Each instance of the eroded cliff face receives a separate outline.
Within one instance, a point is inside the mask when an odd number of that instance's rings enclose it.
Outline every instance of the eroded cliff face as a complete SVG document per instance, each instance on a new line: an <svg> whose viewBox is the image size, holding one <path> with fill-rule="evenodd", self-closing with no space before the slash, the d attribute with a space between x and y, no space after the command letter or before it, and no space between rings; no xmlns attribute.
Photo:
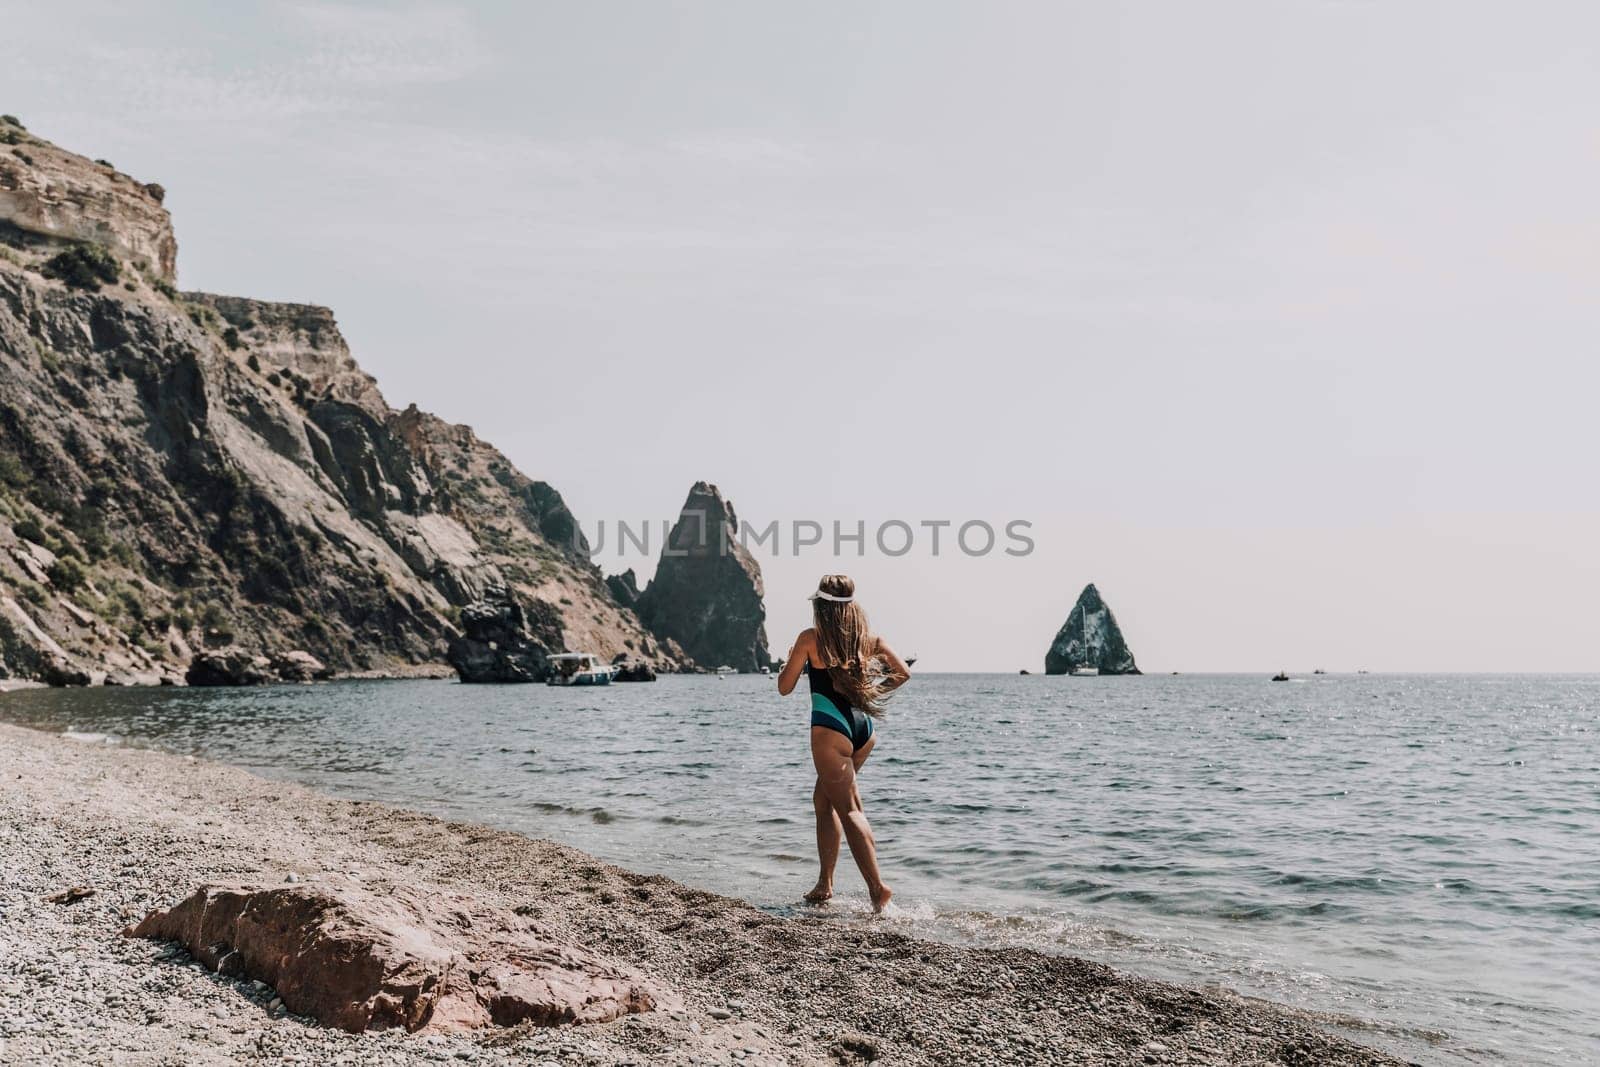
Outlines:
<svg viewBox="0 0 1600 1067"><path fill-rule="evenodd" d="M764 588L759 565L738 538L738 520L733 507L714 485L701 481L693 485L668 539L654 577L635 602L639 618L661 639L675 641L703 669L730 666L741 671L754 671L770 663L765 630ZM630 571L614 591L626 594L633 581Z"/></svg>
<svg viewBox="0 0 1600 1067"><path fill-rule="evenodd" d="M23 128L0 121L0 218L22 231L52 240L77 240L107 247L139 270L170 284L175 280L177 245L168 213L161 204L165 194L160 185L139 182L103 162L92 161L30 135Z"/></svg>
<svg viewBox="0 0 1600 1067"><path fill-rule="evenodd" d="M210 646L269 656L304 648L340 672L400 673L441 668L463 606L504 590L560 625L567 647L613 656L626 651L671 668L676 657L611 596L558 492L524 476L472 431L414 409L391 411L374 380L356 365L328 309L177 291L171 287L173 243L164 210L131 179L31 138L0 150L0 352L0 673L67 683L179 681L196 653Z"/></svg>
<svg viewBox="0 0 1600 1067"><path fill-rule="evenodd" d="M1055 637L1046 656L1046 675L1068 674L1082 668L1091 668L1103 675L1141 674L1113 614L1094 584L1090 583L1084 588L1064 624Z"/></svg>

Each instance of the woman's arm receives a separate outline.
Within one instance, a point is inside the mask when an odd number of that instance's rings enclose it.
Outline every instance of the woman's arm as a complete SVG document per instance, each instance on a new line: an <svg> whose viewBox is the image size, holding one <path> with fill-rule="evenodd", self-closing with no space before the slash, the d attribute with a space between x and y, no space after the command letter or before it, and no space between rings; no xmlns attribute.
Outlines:
<svg viewBox="0 0 1600 1067"><path fill-rule="evenodd" d="M808 628L800 633L790 650L788 658L778 677L777 685L780 695L787 696L793 691L806 664L809 654L815 643L815 629Z"/></svg>
<svg viewBox="0 0 1600 1067"><path fill-rule="evenodd" d="M895 690L911 678L910 668L901 658L880 636L877 640L876 656L881 659L887 668L884 686L885 691Z"/></svg>

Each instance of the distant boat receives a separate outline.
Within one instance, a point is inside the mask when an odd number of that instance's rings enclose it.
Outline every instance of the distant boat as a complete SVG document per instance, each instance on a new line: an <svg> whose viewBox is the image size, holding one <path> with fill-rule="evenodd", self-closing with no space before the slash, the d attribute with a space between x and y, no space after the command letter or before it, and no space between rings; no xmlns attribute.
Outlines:
<svg viewBox="0 0 1600 1067"><path fill-rule="evenodd" d="M547 663L552 668L546 684L553 686L611 685L618 668L603 662L596 654L579 652L554 654L547 657Z"/></svg>
<svg viewBox="0 0 1600 1067"><path fill-rule="evenodd" d="M1327 673L1324 669L1318 668L1313 671L1313 675L1324 675Z"/></svg>
<svg viewBox="0 0 1600 1067"><path fill-rule="evenodd" d="M771 667L764 665L759 668L759 673L765 675L770 673Z"/></svg>
<svg viewBox="0 0 1600 1067"><path fill-rule="evenodd" d="M1018 671L1019 675L1028 675L1032 672L1025 668Z"/></svg>
<svg viewBox="0 0 1600 1067"><path fill-rule="evenodd" d="M1070 672L1072 676L1098 676L1099 672L1098 668L1086 665L1074 668Z"/></svg>
<svg viewBox="0 0 1600 1067"><path fill-rule="evenodd" d="M1290 677L1284 672L1281 671L1273 676L1271 680L1275 682L1282 682L1289 681Z"/></svg>
<svg viewBox="0 0 1600 1067"><path fill-rule="evenodd" d="M917 660L917 656L913 654L905 658L905 662L908 667L916 664Z"/></svg>
<svg viewBox="0 0 1600 1067"><path fill-rule="evenodd" d="M718 677L739 673L736 669L727 665L723 665L716 668L714 672Z"/></svg>

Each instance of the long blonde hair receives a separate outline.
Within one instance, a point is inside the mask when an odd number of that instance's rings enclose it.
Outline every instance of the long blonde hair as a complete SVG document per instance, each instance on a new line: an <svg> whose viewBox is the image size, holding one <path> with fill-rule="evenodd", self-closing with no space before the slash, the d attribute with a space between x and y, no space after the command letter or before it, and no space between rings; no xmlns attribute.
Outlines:
<svg viewBox="0 0 1600 1067"><path fill-rule="evenodd" d="M818 654L836 689L847 698L852 706L873 717L882 717L888 695L881 672L872 669L877 641L870 629L866 614L856 601L836 602L818 598L813 601L814 625L817 637ZM833 596L854 597L854 581L845 574L824 575L819 584L819 591Z"/></svg>

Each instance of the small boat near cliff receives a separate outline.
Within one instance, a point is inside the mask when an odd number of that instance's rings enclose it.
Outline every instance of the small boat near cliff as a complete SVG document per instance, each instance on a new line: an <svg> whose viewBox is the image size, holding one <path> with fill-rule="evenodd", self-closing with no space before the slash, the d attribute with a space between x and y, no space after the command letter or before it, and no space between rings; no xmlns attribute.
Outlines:
<svg viewBox="0 0 1600 1067"><path fill-rule="evenodd" d="M547 681L547 685L556 686L609 685L614 679L617 668L602 661L600 657L592 653L568 653L551 654L546 660L551 669Z"/></svg>

